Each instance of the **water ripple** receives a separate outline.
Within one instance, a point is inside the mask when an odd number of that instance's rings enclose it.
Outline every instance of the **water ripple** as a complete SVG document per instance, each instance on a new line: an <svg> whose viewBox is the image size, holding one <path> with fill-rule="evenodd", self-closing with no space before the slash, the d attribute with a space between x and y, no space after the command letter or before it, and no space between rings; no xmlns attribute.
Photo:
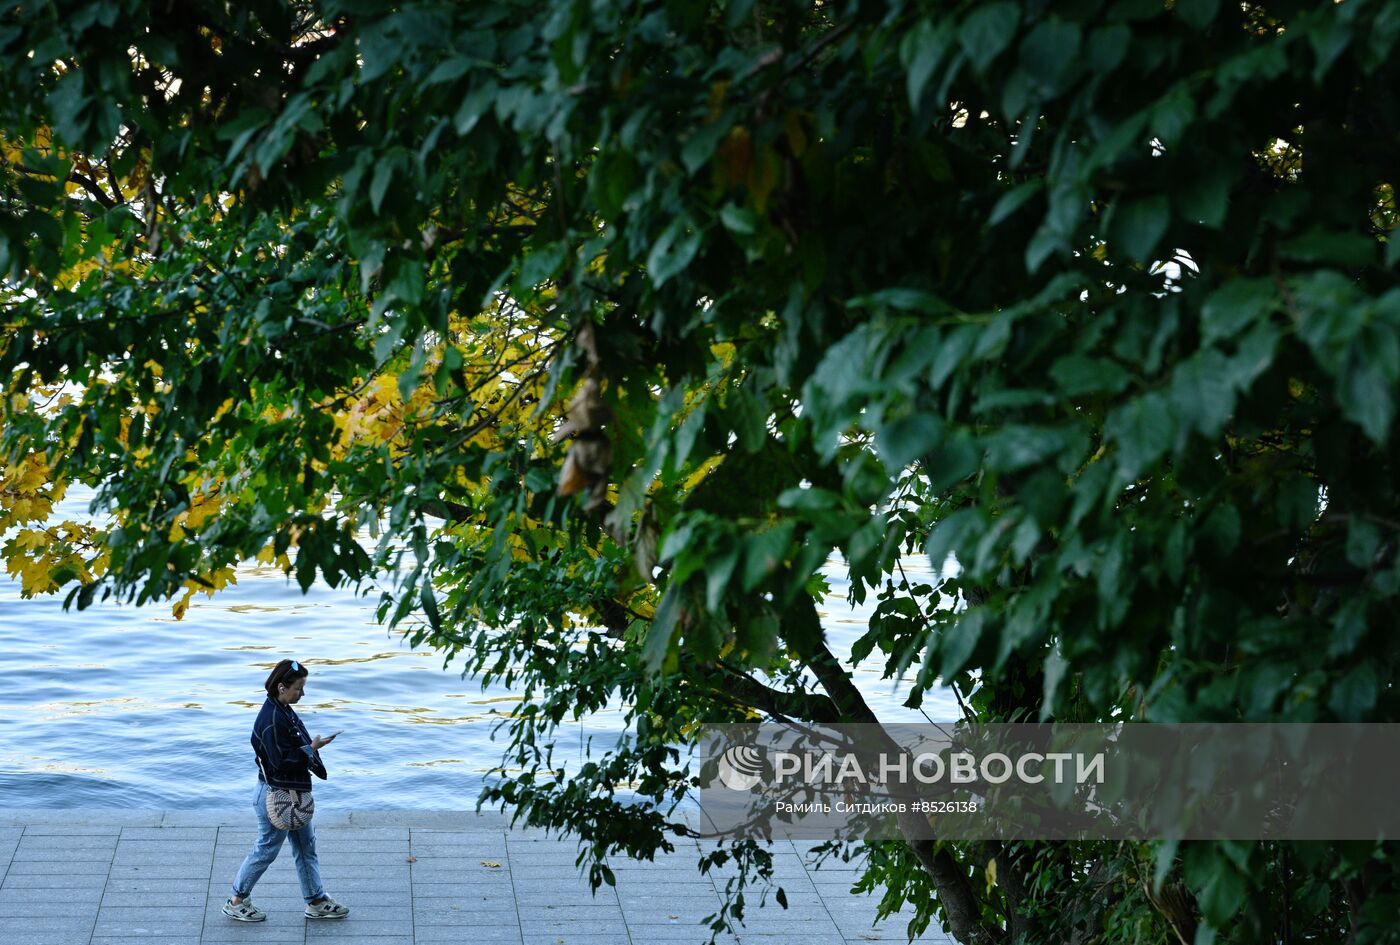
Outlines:
<svg viewBox="0 0 1400 945"><path fill-rule="evenodd" d="M374 598L316 586L306 595L279 570L260 565L239 570L237 582L212 599L195 598L184 621L173 621L168 606L137 608L108 602L65 614L58 598L21 599L13 579L0 577L0 745L28 749L0 755L0 807L57 806L182 808L243 806L255 776L248 731L264 700L263 681L278 660L294 657L310 667L305 696L298 709L312 734L345 730L323 753L331 778L317 794L341 809L393 805L433 809L471 807L491 774L501 769L503 743L491 737L500 723L526 708L521 695L497 682L485 687L432 651L415 651L374 623ZM614 745L628 707L619 703L585 721L562 723L555 731L555 763L565 770ZM846 585L834 566L827 569L831 592L821 607L832 651L843 655L866 628L874 604L852 608L845 600ZM908 687L883 680L874 661L860 668L854 678L882 719L921 722L923 716L902 706ZM951 695L934 691L924 705L934 719L957 716ZM67 518L84 517L87 498L74 489L58 511Z"/></svg>

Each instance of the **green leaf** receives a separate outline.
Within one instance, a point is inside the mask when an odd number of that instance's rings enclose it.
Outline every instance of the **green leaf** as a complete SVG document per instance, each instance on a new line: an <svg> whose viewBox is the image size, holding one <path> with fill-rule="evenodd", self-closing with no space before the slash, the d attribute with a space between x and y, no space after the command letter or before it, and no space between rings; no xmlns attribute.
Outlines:
<svg viewBox="0 0 1400 945"><path fill-rule="evenodd" d="M924 90L945 53L948 42L946 31L938 29L927 19L921 19L904 38L900 47L900 57L907 70L906 90L911 108L916 111L920 108Z"/></svg>
<svg viewBox="0 0 1400 945"><path fill-rule="evenodd" d="M1097 75L1106 75L1117 70L1125 58L1132 35L1129 27L1122 23L1115 23L1095 28L1090 35L1086 54L1088 64L1092 72Z"/></svg>
<svg viewBox="0 0 1400 945"><path fill-rule="evenodd" d="M1340 722L1362 722L1376 703L1379 695L1380 683L1373 663L1367 660L1354 668L1333 685L1328 701L1328 708Z"/></svg>
<svg viewBox="0 0 1400 945"><path fill-rule="evenodd" d="M1368 601L1363 597L1353 596L1342 604L1332 622L1332 631L1328 646L1327 655L1330 660L1353 653L1369 631L1368 614Z"/></svg>
<svg viewBox="0 0 1400 945"><path fill-rule="evenodd" d="M1204 521L1201 530L1201 538L1222 557L1229 555L1238 547L1242 531L1242 521L1238 509L1232 504L1222 504L1213 509Z"/></svg>
<svg viewBox="0 0 1400 945"><path fill-rule="evenodd" d="M1224 926L1237 914L1244 903L1247 889L1244 879L1233 866L1223 859L1216 859L1214 873L1198 897L1202 912L1210 924L1218 928Z"/></svg>
<svg viewBox="0 0 1400 945"><path fill-rule="evenodd" d="M897 420L883 427L877 435L876 442L882 459L890 470L901 470L915 460L923 457L942 442L943 424L935 415L918 413Z"/></svg>
<svg viewBox="0 0 1400 945"><path fill-rule="evenodd" d="M567 247L558 241L534 246L524 256L515 282L523 296L545 282L557 280L562 269L567 263Z"/></svg>
<svg viewBox="0 0 1400 945"><path fill-rule="evenodd" d="M1235 164L1218 162L1203 166L1194 177L1174 191L1173 199L1180 215L1184 220L1193 221L1212 229L1220 229L1225 222L1229 206L1229 194L1237 173Z"/></svg>
<svg viewBox="0 0 1400 945"><path fill-rule="evenodd" d="M1202 345L1209 345L1221 340L1234 337L1253 322L1269 316L1276 306L1276 287L1272 280L1264 278L1237 278L1227 282L1208 297L1201 310Z"/></svg>
<svg viewBox="0 0 1400 945"><path fill-rule="evenodd" d="M1219 0L1177 0L1173 10L1184 22L1196 29L1203 29L1213 22L1218 12L1219 6Z"/></svg>
<svg viewBox="0 0 1400 945"><path fill-rule="evenodd" d="M421 584L420 597L425 615L429 618L429 623L435 633L442 631L442 621L432 584L429 579L424 578Z"/></svg>
<svg viewBox="0 0 1400 945"><path fill-rule="evenodd" d="M1079 352L1058 359L1049 370L1064 397L1077 397L1091 393L1117 393L1126 388L1131 381L1129 373L1111 359L1090 357Z"/></svg>
<svg viewBox="0 0 1400 945"><path fill-rule="evenodd" d="M950 626L942 631L938 641L938 647L941 657L939 674L942 679L947 680L955 676L970 660L981 638L986 620L985 610L977 609L965 613Z"/></svg>
<svg viewBox="0 0 1400 945"><path fill-rule="evenodd" d="M1371 440L1379 446L1386 444L1395 413L1395 392L1393 381L1388 377L1384 365L1372 357L1362 355L1354 359L1351 366L1338 381L1338 399L1345 417L1358 425Z"/></svg>
<svg viewBox="0 0 1400 945"><path fill-rule="evenodd" d="M764 609L750 610L737 614L735 630L737 643L741 651L748 655L749 661L754 665L766 665L777 647L779 625L777 619Z"/></svg>
<svg viewBox="0 0 1400 945"><path fill-rule="evenodd" d="M1169 203L1166 196L1155 195L1150 197L1130 200L1125 203L1115 204L1110 229L1110 247L1139 264L1151 261L1153 253L1166 232L1169 218Z"/></svg>
<svg viewBox="0 0 1400 945"><path fill-rule="evenodd" d="M1016 424L1007 424L995 433L981 439L987 450L987 466L1002 472L1011 472L1041 463L1052 461L1056 454L1072 442L1065 429L1058 427L1045 427Z"/></svg>
<svg viewBox="0 0 1400 945"><path fill-rule="evenodd" d="M1315 60L1312 79L1315 84L1321 85L1324 78L1337 59L1352 42L1352 25L1342 17L1332 16L1313 23L1308 33L1308 37L1314 50Z"/></svg>
<svg viewBox="0 0 1400 945"><path fill-rule="evenodd" d="M1027 271L1034 274L1051 254L1068 249L1068 239L1056 228L1044 223L1038 230L1026 248L1024 258Z"/></svg>
<svg viewBox="0 0 1400 945"><path fill-rule="evenodd" d="M679 620L682 609L677 585L670 584L658 604L644 640L642 650L642 663L648 672L654 674L660 670L673 646L673 642L679 629Z"/></svg>
<svg viewBox="0 0 1400 945"><path fill-rule="evenodd" d="M438 84L455 80L466 74L473 64L472 60L463 56L454 56L439 63L428 75L424 80L423 85L429 87Z"/></svg>
<svg viewBox="0 0 1400 945"><path fill-rule="evenodd" d="M881 308L886 307L901 310L937 314L951 313L955 310L935 294L925 290L902 286L894 286L865 295L854 297L847 302L848 307L863 308Z"/></svg>
<svg viewBox="0 0 1400 945"><path fill-rule="evenodd" d="M315 581L316 569L316 564L314 555L303 539L303 543L298 550L295 566L296 579L303 593L307 592Z"/></svg>
<svg viewBox="0 0 1400 945"><path fill-rule="evenodd" d="M481 118L494 103L500 90L493 84L487 84L474 89L464 97L453 118L453 125L458 135L465 136L475 128Z"/></svg>
<svg viewBox="0 0 1400 945"><path fill-rule="evenodd" d="M676 524L666 532L661 544L659 554L659 561L664 564L675 560L678 556L689 548L695 533L696 523L695 519L678 517Z"/></svg>
<svg viewBox="0 0 1400 945"><path fill-rule="evenodd" d="M760 221L758 216L752 209L730 202L721 207L719 216L722 224L727 230L738 235L750 235L756 232Z"/></svg>
<svg viewBox="0 0 1400 945"><path fill-rule="evenodd" d="M1386 62L1393 47L1400 38L1400 10L1388 5L1379 8L1371 25L1365 51L1366 71L1370 72L1382 63Z"/></svg>
<svg viewBox="0 0 1400 945"><path fill-rule="evenodd" d="M1180 843L1179 838L1170 837L1159 840L1154 859L1154 868L1152 886L1154 893L1160 891L1167 876L1172 870L1175 864L1177 851Z"/></svg>
<svg viewBox="0 0 1400 945"><path fill-rule="evenodd" d="M976 5L960 26L958 36L961 47L979 73L985 73L988 65L1009 46L1015 35L1020 16L1019 5L1011 2L994 2Z"/></svg>
<svg viewBox="0 0 1400 945"><path fill-rule="evenodd" d="M845 551L850 570L853 575L874 576L874 568L878 563L873 556L880 551L886 535L885 520L882 515L875 515L851 536Z"/></svg>
<svg viewBox="0 0 1400 945"><path fill-rule="evenodd" d="M408 305L415 305L423 300L425 287L425 272L423 264L419 260L399 257L392 262L392 276L386 286L386 290L394 298Z"/></svg>
<svg viewBox="0 0 1400 945"><path fill-rule="evenodd" d="M1317 227L1280 244L1279 249L1280 257L1302 262L1351 268L1370 265L1375 262L1379 245L1373 236L1357 232L1329 230Z"/></svg>
<svg viewBox="0 0 1400 945"><path fill-rule="evenodd" d="M1353 515L1348 522L1345 552L1347 561L1355 567L1362 570L1369 570L1377 564L1376 560L1382 546L1383 537L1379 526L1372 522Z"/></svg>
<svg viewBox="0 0 1400 945"><path fill-rule="evenodd" d="M737 544L710 558L706 571L706 607L713 613L720 613L730 581L738 562L740 549Z"/></svg>
<svg viewBox="0 0 1400 945"><path fill-rule="evenodd" d="M683 217L677 217L662 233L647 256L647 270L653 284L659 288L689 265L700 247L701 237L699 230Z"/></svg>
<svg viewBox="0 0 1400 945"><path fill-rule="evenodd" d="M979 446L973 438L964 432L958 432L948 437L942 447L938 449L925 461L923 472L928 477L932 488L939 491L944 490L974 474L977 470L981 456Z"/></svg>
<svg viewBox="0 0 1400 945"><path fill-rule="evenodd" d="M738 445L745 452L754 453L762 448L768 436L767 422L769 413L766 407L756 395L745 386L731 393L727 405L730 422L737 437Z"/></svg>
<svg viewBox="0 0 1400 945"><path fill-rule="evenodd" d="M1109 439L1117 445L1117 459L1120 475L1127 480L1136 479L1170 447L1174 439L1176 424L1164 396L1154 392L1134 399L1110 412L1105 423L1105 432Z"/></svg>
<svg viewBox="0 0 1400 945"><path fill-rule="evenodd" d="M83 113L89 101L84 85L83 70L69 70L62 75L47 99L57 133L62 140L71 147L80 147L86 143L85 139L89 122L84 119Z"/></svg>
<svg viewBox="0 0 1400 945"><path fill-rule="evenodd" d="M1043 182L1039 179L1033 179L1017 186L1000 197L988 216L987 222L988 226L995 226L1013 214L1030 199L1040 192L1043 187Z"/></svg>
<svg viewBox="0 0 1400 945"><path fill-rule="evenodd" d="M590 188L604 217L616 218L623 212L627 200L637 185L639 168L630 154L625 153L618 155L607 155L599 158L589 178Z"/></svg>
<svg viewBox="0 0 1400 945"><path fill-rule="evenodd" d="M1035 647L1044 636L1049 604L1058 592L1060 583L1057 575L1050 571L1027 590L1014 596L1002 609L1000 631L996 639L997 649L994 666L1000 668L1013 653ZM1019 533L1039 535L1039 530L1030 519L1025 519ZM1023 554L1017 560L1023 563L1027 555Z"/></svg>
<svg viewBox="0 0 1400 945"><path fill-rule="evenodd" d="M408 401L422 380L422 370L427 358L427 353L423 338L419 337L414 343L409 365L399 374L397 384L402 400Z"/></svg>
<svg viewBox="0 0 1400 945"><path fill-rule="evenodd" d="M681 154L682 162L688 171L693 174L709 162L719 143L730 132L731 122L722 120L714 120L703 125L689 136L681 146Z"/></svg>
<svg viewBox="0 0 1400 945"><path fill-rule="evenodd" d="M785 521L748 536L744 541L742 587L745 592L752 592L780 568L789 553L794 530L794 522Z"/></svg>
<svg viewBox="0 0 1400 945"><path fill-rule="evenodd" d="M977 510L972 508L963 508L939 519L930 531L925 547L931 567L936 571L941 571L950 555L954 554L965 545L970 536L978 534L981 530L981 517Z"/></svg>
<svg viewBox="0 0 1400 945"><path fill-rule="evenodd" d="M674 437L674 446L669 455L670 462L675 471L682 470L689 459L694 446L704 427L707 413L708 401L700 401L686 417Z"/></svg>
<svg viewBox="0 0 1400 945"><path fill-rule="evenodd" d="M1168 150L1175 148L1184 132L1190 127L1196 115L1195 104L1191 97L1189 86L1181 84L1157 103L1148 128Z"/></svg>
<svg viewBox="0 0 1400 945"><path fill-rule="evenodd" d="M842 506L842 498L838 493L828 490L815 487L795 487L786 490L779 495L777 504L780 508L808 513L825 511Z"/></svg>
<svg viewBox="0 0 1400 945"><path fill-rule="evenodd" d="M1009 123L1015 122L1021 119L1028 113L1030 105L1034 99L1034 81L1026 70L1018 66L1012 69L1002 85L1000 108L1003 117Z"/></svg>
<svg viewBox="0 0 1400 945"><path fill-rule="evenodd" d="M369 192L371 208L377 214L380 210L382 204L397 168L397 160L391 158L381 161L376 167L373 174Z"/></svg>
<svg viewBox="0 0 1400 945"><path fill-rule="evenodd" d="M1053 97L1063 90L1071 75L1079 68L1079 47L1082 39L1079 24L1052 15L1036 25L1020 45L1020 61L1023 68L1036 81L1040 95L1044 97Z"/></svg>
<svg viewBox="0 0 1400 945"><path fill-rule="evenodd" d="M1234 413L1235 391L1230 381L1229 361L1219 351L1211 349L1200 352L1177 367L1172 378L1170 397L1174 412L1182 427L1212 439L1218 435Z"/></svg>

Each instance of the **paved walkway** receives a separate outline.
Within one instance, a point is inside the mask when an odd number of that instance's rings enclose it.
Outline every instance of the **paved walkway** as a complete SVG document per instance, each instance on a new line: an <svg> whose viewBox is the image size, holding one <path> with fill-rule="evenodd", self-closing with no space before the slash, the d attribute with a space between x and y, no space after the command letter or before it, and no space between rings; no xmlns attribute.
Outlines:
<svg viewBox="0 0 1400 945"><path fill-rule="evenodd" d="M0 810L0 940L6 945L219 945L242 942L281 945L342 941L357 945L639 945L707 942L710 931L699 920L717 910L724 878L701 875L695 865L700 851L694 841L656 862L611 862L618 885L591 893L575 863L576 841L544 836L542 831L508 829L501 815L443 812L372 812L317 815L317 847L326 889L353 910L346 920L306 920L288 844L257 886L252 898L270 916L265 923L237 923L219 912L231 879L255 836L252 812ZM789 909L746 895L747 927L718 941L743 945L845 945L875 941L904 942L908 913L874 926L875 897L849 893L856 865L829 860L816 870L805 853L813 844L774 843L775 872L786 892ZM951 945L952 940L934 929L915 941Z"/></svg>

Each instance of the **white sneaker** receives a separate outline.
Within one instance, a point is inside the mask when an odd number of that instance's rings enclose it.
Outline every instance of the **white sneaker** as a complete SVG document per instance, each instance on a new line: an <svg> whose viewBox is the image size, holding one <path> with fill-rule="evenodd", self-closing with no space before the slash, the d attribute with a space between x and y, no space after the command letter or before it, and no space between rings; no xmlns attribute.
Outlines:
<svg viewBox="0 0 1400 945"><path fill-rule="evenodd" d="M224 904L222 908L222 913L238 921L249 922L260 922L267 920L267 915L252 904L248 898L235 905L230 897Z"/></svg>
<svg viewBox="0 0 1400 945"><path fill-rule="evenodd" d="M348 908L340 904L328 896L319 902L307 905L304 914L307 918L320 919L346 918L349 912Z"/></svg>

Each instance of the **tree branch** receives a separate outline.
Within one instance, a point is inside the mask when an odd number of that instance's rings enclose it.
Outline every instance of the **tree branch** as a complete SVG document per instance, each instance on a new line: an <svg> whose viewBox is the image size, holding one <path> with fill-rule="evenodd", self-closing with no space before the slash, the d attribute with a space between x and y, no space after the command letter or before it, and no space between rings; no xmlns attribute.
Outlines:
<svg viewBox="0 0 1400 945"><path fill-rule="evenodd" d="M762 711L775 718L796 718L811 722L834 723L840 721L840 713L835 703L826 695L775 689L727 665L721 664L717 670L700 670L705 681L751 707Z"/></svg>
<svg viewBox="0 0 1400 945"><path fill-rule="evenodd" d="M945 849L936 849L933 841L920 836L926 828L917 813L897 814L898 824L904 841L933 881L954 937L967 945L992 945L1006 939L1002 929L982 922L980 903L963 866ZM784 616L784 636L814 673L841 711L841 721L879 725L879 719L825 644L814 600L810 594L802 593ZM886 735L886 751L898 753L902 749Z"/></svg>
<svg viewBox="0 0 1400 945"><path fill-rule="evenodd" d="M110 210L116 206L116 202L102 190L96 181L78 172L74 171L69 174L69 180L80 185L90 195L105 209Z"/></svg>

